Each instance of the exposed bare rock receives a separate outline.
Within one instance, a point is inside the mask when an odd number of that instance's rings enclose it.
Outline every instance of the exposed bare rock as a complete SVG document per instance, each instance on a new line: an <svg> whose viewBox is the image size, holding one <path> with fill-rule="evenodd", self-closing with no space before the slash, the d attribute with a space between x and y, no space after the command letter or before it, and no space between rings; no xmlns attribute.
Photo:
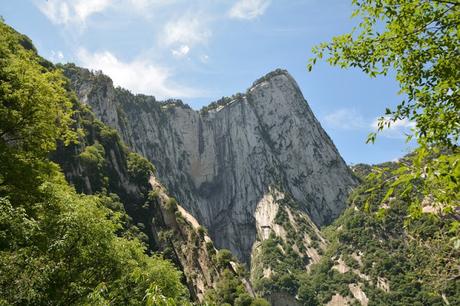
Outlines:
<svg viewBox="0 0 460 306"><path fill-rule="evenodd" d="M361 284L349 284L349 288L355 299L359 301L359 303L363 306L367 306L369 301L369 300L366 295L362 290L361 288Z"/></svg>
<svg viewBox="0 0 460 306"><path fill-rule="evenodd" d="M346 297L344 297L341 295L337 293L332 298L326 305L327 306L345 306L350 305L350 298Z"/></svg>
<svg viewBox="0 0 460 306"><path fill-rule="evenodd" d="M277 70L257 81L246 92L224 100L199 112L191 109L178 100L158 102L152 97L141 95L135 96L125 90L114 88L110 79L102 74L95 74L83 69L70 66L65 71L80 100L89 105L102 121L118 130L124 141L130 148L148 158L157 168L159 178L169 191L200 223L207 227L217 247L230 249L239 259L249 263L258 231L255 220L257 206L273 185L296 201L300 210L306 213L316 226L327 224L336 218L344 208L347 194L356 181L330 139L314 116L293 78L286 71Z"/></svg>

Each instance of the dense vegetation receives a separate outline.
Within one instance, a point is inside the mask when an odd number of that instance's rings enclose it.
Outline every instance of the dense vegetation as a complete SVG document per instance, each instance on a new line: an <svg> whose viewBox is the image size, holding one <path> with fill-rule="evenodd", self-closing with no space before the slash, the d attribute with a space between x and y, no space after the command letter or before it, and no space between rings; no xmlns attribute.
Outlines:
<svg viewBox="0 0 460 306"><path fill-rule="evenodd" d="M324 303L331 299L332 295L338 292L343 296L352 296L348 284L362 284L362 289L373 305L444 305L446 300L452 305L460 304L460 270L460 249L452 243L456 236L456 232L451 230L453 219L448 217L441 218L430 210L420 213L416 219L407 223L407 216L411 213L413 198L422 196L414 192L410 194L402 195L402 190L396 190L394 197L385 200L386 204L383 208L380 204L388 191L382 188L376 196L369 190L375 187L376 181L364 177L363 182L353 193L350 198L350 206L334 224L323 231L331 243L320 264L314 267L311 273L305 280L305 287L316 296L318 302ZM387 163L375 167L387 169L387 179L391 179L389 168L398 168L398 163ZM341 273L332 266L337 265L339 259L346 264L348 272ZM355 171L366 175L374 168L361 166ZM372 193L374 197L371 202L368 195Z"/></svg>
<svg viewBox="0 0 460 306"><path fill-rule="evenodd" d="M73 304L102 305L114 304L131 305L147 304L152 305L185 305L188 299L188 292L181 282L181 273L169 262L158 256L147 256L144 245L136 235L125 235L122 209L112 209L120 206L116 198L102 193L90 196L79 194L66 182L58 166L48 159L48 153L56 148L58 142L69 144L84 136L82 130L75 129L76 101L65 88L65 80L60 71L38 56L30 41L1 22L0 27L0 76L2 81L0 87L0 244L0 304L66 305ZM104 146L98 142L86 147L79 157L97 175L104 166ZM129 169L134 181L145 179L144 160L129 154Z"/></svg>
<svg viewBox="0 0 460 306"><path fill-rule="evenodd" d="M350 33L335 37L330 43L323 43L313 49L315 56L307 66L310 70L317 60L325 57L330 64L344 68L355 67L372 77L394 72L404 100L399 103L394 111L388 108L380 119L378 130L383 130L399 120L410 120L416 124L412 134L407 136L408 141L415 138L419 146L415 151L411 163L400 163L394 174L398 179L393 181L388 191L388 198L397 186L403 185L405 191L410 192L415 184L424 195L432 197L434 203L448 215L460 207L460 189L459 185L460 155L458 144L460 127L460 69L460 46L459 42L460 30L460 2L456 0L449 1L429 0L352 0L355 10L352 16L360 18L358 25ZM377 134L373 133L368 138L369 142L374 142ZM454 221L453 226L459 228L459 223ZM385 181L381 180L379 185L385 185Z"/></svg>
<svg viewBox="0 0 460 306"><path fill-rule="evenodd" d="M212 256L212 268L217 270L214 288L206 292L204 299L207 305L269 305L264 299L252 297L245 286L246 272L240 267L235 271L232 254L226 250L216 251L212 243L205 240L206 230L201 227L194 229L179 211L176 200L168 197L161 208L170 213L178 226L173 230L164 226L154 241L152 232L145 230L153 218L164 219L161 211L153 212L159 202L159 190L151 191L148 180L156 170L147 160L129 150L122 144L116 131L96 120L90 110L77 102L59 68L40 57L29 39L0 21L0 305L111 305L189 305L190 292L178 267L178 245L183 247L197 263L202 253ZM326 57L331 64L343 67L358 67L372 77L394 71L405 99L393 110L387 109L380 122L379 131L404 118L416 122L413 136L420 145L415 152L398 162L374 166L359 165L353 169L362 182L350 196L349 207L332 225L322 231L328 241L327 247L305 218L296 213L292 223L287 211L300 208L288 201L281 204L274 222L286 230L286 237L278 237L273 233L260 244L252 277L257 292L266 296L278 292L286 293L304 305L320 305L328 302L336 293L357 304L352 289L358 287L373 305L460 305L460 232L459 201L460 197L459 106L459 65L460 5L459 1L397 0L353 0L360 22L354 32L339 37L314 49L317 58ZM243 96L239 94L231 98L224 98L201 110L204 114ZM306 247L314 248L323 257L319 263L311 266ZM135 107L147 107L154 98L137 95ZM169 100L159 107L188 107L178 100ZM103 74L94 74L94 82L105 82ZM160 245L164 256L173 259L174 263L156 253ZM371 133L369 140L374 142L376 135ZM265 269L270 271L270 277L264 277ZM66 69L81 70L66 64ZM121 186L129 186L129 193Z"/></svg>
<svg viewBox="0 0 460 306"><path fill-rule="evenodd" d="M310 292L316 292L320 302L327 301L335 291L347 295L347 289L342 278L347 276L345 283L358 282L364 285L364 291L373 304L391 305L428 305L459 304L459 276L460 225L459 221L460 191L460 155L458 144L460 126L459 81L459 68L460 2L456 0L448 1L426 0L352 0L355 10L352 16L361 19L351 33L335 37L331 42L321 44L313 49L315 56L308 65L309 71L318 59L325 57L330 64L344 68L355 67L372 77L394 72L404 100L400 102L394 110L387 108L379 123L378 131L389 127L399 120L410 120L417 124L407 140L415 139L419 146L413 153L398 162L372 167L362 165L354 169L363 176L363 182L352 197L352 205L335 224L329 232L329 238L332 243L322 263L313 270L309 284ZM334 260L341 258L350 266L347 273L341 274L331 270ZM369 142L375 142L376 134L372 133L368 138Z"/></svg>

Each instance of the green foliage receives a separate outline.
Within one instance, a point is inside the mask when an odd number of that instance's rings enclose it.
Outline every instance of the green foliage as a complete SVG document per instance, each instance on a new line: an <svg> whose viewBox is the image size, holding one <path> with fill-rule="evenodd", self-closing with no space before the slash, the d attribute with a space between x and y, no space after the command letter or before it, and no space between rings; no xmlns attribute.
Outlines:
<svg viewBox="0 0 460 306"><path fill-rule="evenodd" d="M85 302L99 285L104 284L106 289L102 295L106 301L130 305L140 303L144 298L146 291L153 283L161 289L162 294L178 301L186 298L186 291L180 281L181 274L168 262L158 257L149 257L144 254L145 249L137 239L129 240L115 236L115 232L121 225L113 218L108 218L109 210L102 206L98 197L76 195L74 191L62 183L47 183L42 186L43 202L34 202L34 213L27 213L23 206L13 206L7 198L1 198L0 230L0 244L2 252L0 258L0 288L2 299L9 304L35 304L52 303L72 304Z"/></svg>
<svg viewBox="0 0 460 306"><path fill-rule="evenodd" d="M277 224L281 225L288 224L289 222L289 218L287 213L284 207L279 207L279 208L275 217L274 222Z"/></svg>
<svg viewBox="0 0 460 306"><path fill-rule="evenodd" d="M90 167L92 171L102 171L103 168L105 163L105 152L104 148L101 144L97 143L93 145L85 147L84 151L79 155L79 156L83 163Z"/></svg>
<svg viewBox="0 0 460 306"><path fill-rule="evenodd" d="M391 197L387 197L390 183L405 173L395 174L400 168L399 164L387 163L379 167L374 167L372 172L380 175L372 175L356 188L350 197L352 204L331 227L323 231L331 243L322 261L311 269L311 275L305 275L301 282L299 298L305 295L308 301L313 291L318 302L325 303L337 292L348 295L348 284L360 282L364 285L363 289L372 304L379 305L443 305L442 294L451 304L457 304L460 300L460 296L457 289L460 283L456 276L459 272L460 260L459 251L452 242L458 233L451 230L454 220L448 216L440 217L432 213L425 213L420 209L416 218L408 222L406 216L412 213L413 206L424 197L420 182L413 181L413 190L407 191L399 186L394 188ZM333 263L329 258L340 258L344 261L351 270L343 275L331 269ZM389 285L390 293L377 287L380 278L386 279ZM361 253L362 265L353 258L352 253ZM353 269L367 276L371 279L361 278ZM406 158L402 163L409 163ZM389 184L381 184L387 180ZM383 208L381 202L386 204Z"/></svg>
<svg viewBox="0 0 460 306"><path fill-rule="evenodd" d="M159 191L157 190L153 190L149 192L148 195L148 199L151 201L155 200L159 198Z"/></svg>
<svg viewBox="0 0 460 306"><path fill-rule="evenodd" d="M200 111L200 113L205 114L207 114L209 111L214 110L221 106L224 107L234 100L240 100L244 97L243 96L241 93L237 93L239 94L236 94L231 97L223 97L220 99L216 101L211 103L208 105L203 107Z"/></svg>
<svg viewBox="0 0 460 306"><path fill-rule="evenodd" d="M149 180L150 176L154 174L155 170L154 166L146 159L138 154L133 152L129 152L127 158L127 162L128 172L132 180L136 183L142 186L147 185Z"/></svg>
<svg viewBox="0 0 460 306"><path fill-rule="evenodd" d="M206 249L209 255L214 255L216 252L214 245L212 241L207 241L206 244Z"/></svg>
<svg viewBox="0 0 460 306"><path fill-rule="evenodd" d="M252 302L253 304L253 298L248 294L244 293L240 295L239 296L239 297L235 299L234 305L237 306L251 306Z"/></svg>
<svg viewBox="0 0 460 306"><path fill-rule="evenodd" d="M390 199L395 198L406 202L406 224L423 217L422 204L432 206L436 212L434 218L447 218L450 228L451 240L444 243L460 248L460 222L454 218L460 207L460 152L458 146L460 127L460 92L459 88L460 70L459 42L460 30L460 2L456 0L449 1L407 0L352 0L356 8L352 16L361 18L358 26L350 33L333 38L332 42L320 44L312 50L316 57L309 62L309 71L317 60L326 57L329 63L343 68L356 67L372 77L394 71L400 87L400 91L407 99L398 104L395 110L387 108L378 125L378 132L399 120L409 120L416 123L413 135L407 135L408 142L414 135L419 145L414 154L401 162L393 169L374 169L367 178L375 184L362 197L366 198L363 209L367 212L381 208L377 217L383 218L387 211L383 207L396 204ZM368 137L368 142L374 142L377 134L373 133ZM375 199L381 199L377 208Z"/></svg>
<svg viewBox="0 0 460 306"><path fill-rule="evenodd" d="M421 217L422 205L431 206L437 213L433 216L446 218L451 226L451 231L457 234L457 237L452 239L452 245L460 240L460 222L453 217L460 204L460 150L456 148L441 153L440 149L434 148L428 150L424 147L420 147L411 155L403 159L398 164L393 164L391 168L386 167L382 168L376 166L366 179L374 184L360 197L366 197L364 210L369 211L373 205L372 209L379 209L375 205L375 199L379 199L381 205L387 205L392 203L391 199L395 197L405 200L409 203L408 217L405 222L411 222ZM383 196L381 192L385 192ZM384 209L381 213L385 213Z"/></svg>
<svg viewBox="0 0 460 306"><path fill-rule="evenodd" d="M229 250L225 249L222 249L217 252L216 259L218 267L219 267L222 269L223 269L229 266L230 262L231 261L233 260L233 256L231 252Z"/></svg>
<svg viewBox="0 0 460 306"><path fill-rule="evenodd" d="M240 280L233 272L228 269L224 269L220 276L218 281L215 287L215 289L211 289L206 292L204 302L208 305L230 305L241 306L245 305L254 306L262 306L269 305L265 299L259 298L253 298L247 294L245 288Z"/></svg>
<svg viewBox="0 0 460 306"><path fill-rule="evenodd" d="M266 300L262 298L258 297L259 298L255 298L250 305L251 306L270 306L270 303Z"/></svg>
<svg viewBox="0 0 460 306"><path fill-rule="evenodd" d="M36 195L37 188L43 181L42 174L54 171L56 166L41 160L51 149L55 148L57 140L62 140L67 143L76 139L77 132L71 129L72 104L68 94L63 87L64 79L60 71L46 68L42 65L44 61L36 55L35 51L28 38L16 32L0 20L0 165L0 196L14 194L12 201L23 201L32 198Z"/></svg>
<svg viewBox="0 0 460 306"><path fill-rule="evenodd" d="M408 99L403 101L393 110L387 109L379 124L379 131L398 120L406 118L416 122L415 135L425 143L452 147L458 142L460 129L460 108L459 99L460 59L458 55L460 30L458 26L460 22L460 3L456 0L450 1L406 0L352 0L355 9L352 17L360 17L360 22L351 33L335 37L330 43L324 43L312 49L316 57L310 60L309 70L317 60L325 57L330 64L343 68L356 67L372 77L383 75L395 70L397 80L400 85L400 93L405 95ZM374 139L376 135L371 135L370 140Z"/></svg>
<svg viewBox="0 0 460 306"><path fill-rule="evenodd" d="M197 230L199 237L203 239L204 237L207 233L207 231L205 227L201 226L199 226Z"/></svg>
<svg viewBox="0 0 460 306"><path fill-rule="evenodd" d="M27 150L29 154L42 156L55 147L57 139L63 139L67 142L75 139L76 133L69 128L72 121L72 104L68 94L63 87L65 81L60 70L49 70L41 65L41 60L36 54L34 49L24 48L24 36L20 35L0 20L0 80L1 78L0 91L1 100L0 107L0 141L2 146L7 146L11 149Z"/></svg>
<svg viewBox="0 0 460 306"><path fill-rule="evenodd" d="M58 167L47 159L48 151L55 148L56 141L68 142L78 133L70 129L71 104L66 91L62 86L64 81L58 70L46 70L53 68L52 64L44 62L35 54L28 41L1 22L0 27L0 70L2 82L0 86L0 134L0 305L142 305L184 305L188 303L188 292L181 282L182 274L169 262L156 255L148 256L145 247L139 240L134 227L125 227L130 222L117 196L102 194L90 196L78 194L68 185ZM100 144L95 142L78 155L81 162L98 171L104 166L105 148ZM41 64L49 65L46 69Z"/></svg>
<svg viewBox="0 0 460 306"><path fill-rule="evenodd" d="M305 305L314 306L320 305L316 297L316 293L312 288L312 287L307 284L303 283L299 288L298 292L298 296L299 300Z"/></svg>
<svg viewBox="0 0 460 306"><path fill-rule="evenodd" d="M175 198L171 197L166 201L165 206L166 210L171 212L175 212L177 211L177 202ZM179 217L182 217L182 214L180 212L176 212L181 216Z"/></svg>

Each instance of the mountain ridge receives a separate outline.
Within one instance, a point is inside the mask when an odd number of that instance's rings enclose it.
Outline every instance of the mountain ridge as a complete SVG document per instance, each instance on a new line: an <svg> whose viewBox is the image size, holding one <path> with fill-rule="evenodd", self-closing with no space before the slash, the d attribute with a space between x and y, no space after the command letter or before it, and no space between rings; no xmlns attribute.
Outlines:
<svg viewBox="0 0 460 306"><path fill-rule="evenodd" d="M327 134L323 130L304 98L297 84L286 70L277 69L256 80L245 94L238 94L211 108L198 111L191 109L180 100L169 100L164 104L153 97L131 94L125 90L114 87L109 77L70 65L65 65L64 71L81 101L91 107L100 120L117 130L130 148L144 156L156 165L160 179L174 196L203 224L207 227L217 246L230 249L241 260L249 264L253 245L257 237L254 214L258 201L275 185L279 190L292 196L309 215L314 223L319 226L332 222L344 208L347 193L356 181Z"/></svg>

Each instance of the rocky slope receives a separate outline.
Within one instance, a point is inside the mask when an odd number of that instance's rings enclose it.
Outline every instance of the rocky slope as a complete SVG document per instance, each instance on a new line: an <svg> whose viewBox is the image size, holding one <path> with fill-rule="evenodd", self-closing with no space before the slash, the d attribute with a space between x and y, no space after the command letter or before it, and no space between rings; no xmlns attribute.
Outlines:
<svg viewBox="0 0 460 306"><path fill-rule="evenodd" d="M171 197L155 176L155 170L151 163L139 155L130 151L122 142L116 131L97 120L88 108L76 103L74 107L76 124L83 133L79 138L78 143L64 146L61 142L51 158L60 165L68 181L81 193L106 195L110 200L109 208L114 211L114 215L118 214L123 226L121 235L140 238L145 242L149 253L159 252L172 261L184 274L183 282L187 285L192 300L202 302L207 291L216 287L221 277L224 268L228 268L250 295L254 296L251 284L237 268L239 264L234 261L233 266L219 267L216 261L216 250L211 239L196 220Z"/></svg>
<svg viewBox="0 0 460 306"><path fill-rule="evenodd" d="M255 212L259 202L263 199L272 187L293 198L300 210L306 213L316 226L327 224L334 220L344 208L346 196L355 180L330 139L317 121L294 80L286 71L277 70L256 81L245 93L223 99L198 112L177 100L159 102L153 97L132 94L125 90L113 87L112 80L99 72L95 73L70 65L65 65L65 73L71 80L71 85L82 102L88 104L101 120L118 131L128 146L148 159L157 167L159 179L167 188L199 222L207 227L218 248L228 248L241 260L248 263L257 235Z"/></svg>

